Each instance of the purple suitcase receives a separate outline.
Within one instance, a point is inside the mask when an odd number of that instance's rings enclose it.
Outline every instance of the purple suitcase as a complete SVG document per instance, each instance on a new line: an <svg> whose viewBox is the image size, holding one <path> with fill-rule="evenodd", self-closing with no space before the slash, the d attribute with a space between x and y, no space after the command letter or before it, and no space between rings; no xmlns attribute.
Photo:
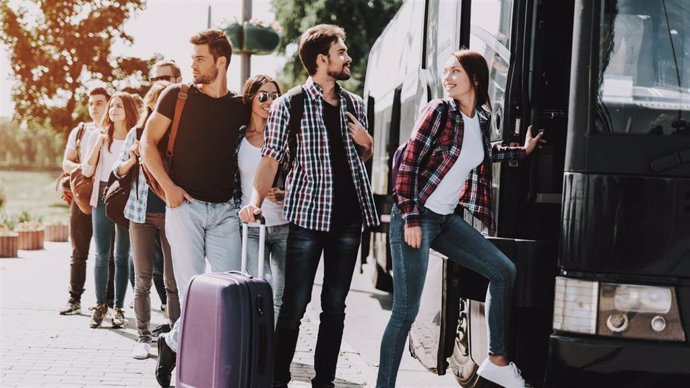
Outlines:
<svg viewBox="0 0 690 388"><path fill-rule="evenodd" d="M181 335L177 359L177 387L218 388L267 388L272 386L273 362L273 329L274 321L272 291L268 282L263 279L263 260L259 260L259 278L254 278L246 273L246 247L247 225L244 223L242 245L242 272L210 273L196 276L192 280L186 297ZM259 258L263 257L265 234L265 226L261 224Z"/></svg>

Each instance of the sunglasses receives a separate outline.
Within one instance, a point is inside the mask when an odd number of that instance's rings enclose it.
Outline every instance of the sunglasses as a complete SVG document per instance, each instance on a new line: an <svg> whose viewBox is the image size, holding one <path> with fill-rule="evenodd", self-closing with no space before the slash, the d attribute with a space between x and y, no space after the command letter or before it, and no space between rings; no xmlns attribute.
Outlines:
<svg viewBox="0 0 690 388"><path fill-rule="evenodd" d="M271 100L275 100L280 97L281 93L275 92L271 93L263 91L261 91L256 94L259 102L262 103L267 101L270 96Z"/></svg>
<svg viewBox="0 0 690 388"><path fill-rule="evenodd" d="M152 77L150 78L150 82L165 81L167 81L174 82L175 78L175 76L171 75L162 75L164 76Z"/></svg>

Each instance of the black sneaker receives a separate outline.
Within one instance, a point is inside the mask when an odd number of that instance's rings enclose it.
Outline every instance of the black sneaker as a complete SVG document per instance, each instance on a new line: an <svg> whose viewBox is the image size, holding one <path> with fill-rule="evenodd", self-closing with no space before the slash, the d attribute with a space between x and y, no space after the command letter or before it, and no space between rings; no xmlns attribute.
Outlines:
<svg viewBox="0 0 690 388"><path fill-rule="evenodd" d="M170 332L171 330L171 325L169 324L161 324L152 330L152 334L156 336L160 336L161 334Z"/></svg>
<svg viewBox="0 0 690 388"><path fill-rule="evenodd" d="M76 301L70 300L63 309L62 308L59 312L60 315L79 315L81 312L81 307L80 302Z"/></svg>
<svg viewBox="0 0 690 388"><path fill-rule="evenodd" d="M176 365L176 354L167 344L164 337L163 337L157 342L158 356L155 372L155 376L157 381L161 387L169 387L171 379L172 372Z"/></svg>

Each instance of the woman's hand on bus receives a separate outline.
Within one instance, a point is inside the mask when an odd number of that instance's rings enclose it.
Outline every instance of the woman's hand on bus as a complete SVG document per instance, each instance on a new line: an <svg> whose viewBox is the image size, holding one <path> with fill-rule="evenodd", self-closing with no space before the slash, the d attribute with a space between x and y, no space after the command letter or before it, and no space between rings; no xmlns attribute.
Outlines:
<svg viewBox="0 0 690 388"><path fill-rule="evenodd" d="M405 242L411 247L416 249L420 248L422 239L422 232L420 226L411 226L413 227L404 226L404 234Z"/></svg>
<svg viewBox="0 0 690 388"><path fill-rule="evenodd" d="M530 155L534 150L537 147L541 148L542 145L546 143L546 140L542 139L543 133L545 133L541 129L537 131L537 135L535 136L532 135L532 130L533 126L531 124L527 130L524 144L523 148L524 148L527 155Z"/></svg>

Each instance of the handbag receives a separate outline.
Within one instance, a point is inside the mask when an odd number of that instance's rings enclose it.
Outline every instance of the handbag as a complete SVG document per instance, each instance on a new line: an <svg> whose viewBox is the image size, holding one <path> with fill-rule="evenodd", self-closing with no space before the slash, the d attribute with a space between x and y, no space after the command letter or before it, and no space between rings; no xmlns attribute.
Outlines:
<svg viewBox="0 0 690 388"><path fill-rule="evenodd" d="M114 173L111 173L103 195L104 195L105 214L108 219L126 229L129 229L129 220L125 218L124 213L125 207L130 195L134 173L131 173L120 179L117 178ZM138 168L135 164L134 168L138 171Z"/></svg>
<svg viewBox="0 0 690 388"><path fill-rule="evenodd" d="M70 173L70 185L73 195L73 200L84 214L89 215L92 213L92 208L90 204L90 199L93 191L94 181L94 177L97 171L98 171L99 163L97 162L95 169L94 175L87 177L83 174L82 166L78 167ZM100 162L100 148L96 160Z"/></svg>
<svg viewBox="0 0 690 388"><path fill-rule="evenodd" d="M138 189L139 164L135 163L124 177L118 179L114 172L110 174L103 196L106 217L115 223L128 230L130 221L124 216L124 211L131 192L133 182ZM144 128L136 127L136 140L140 139Z"/></svg>
<svg viewBox="0 0 690 388"><path fill-rule="evenodd" d="M173 149L179 126L182 112L186 103L189 86L185 84L181 84L177 97L171 130L164 148L162 140L158 146L158 150L160 153L164 169L168 175L172 178L172 165ZM165 193L160 184L149 170L143 161L141 165L146 181L150 188L161 200L165 201Z"/></svg>
<svg viewBox="0 0 690 388"><path fill-rule="evenodd" d="M85 177L80 166L70 173L70 185L73 196L73 200L77 205L82 213L89 215L92 213L92 208L90 204L90 199L92 194L94 182L94 177Z"/></svg>
<svg viewBox="0 0 690 388"><path fill-rule="evenodd" d="M73 194L71 190L70 179L71 173L65 171L58 179L56 185L56 190L61 191L61 198L68 204L66 205L71 205L73 198ZM85 125L82 121L78 126L76 137L76 158L75 162L80 164L80 146L81 140L85 131Z"/></svg>

